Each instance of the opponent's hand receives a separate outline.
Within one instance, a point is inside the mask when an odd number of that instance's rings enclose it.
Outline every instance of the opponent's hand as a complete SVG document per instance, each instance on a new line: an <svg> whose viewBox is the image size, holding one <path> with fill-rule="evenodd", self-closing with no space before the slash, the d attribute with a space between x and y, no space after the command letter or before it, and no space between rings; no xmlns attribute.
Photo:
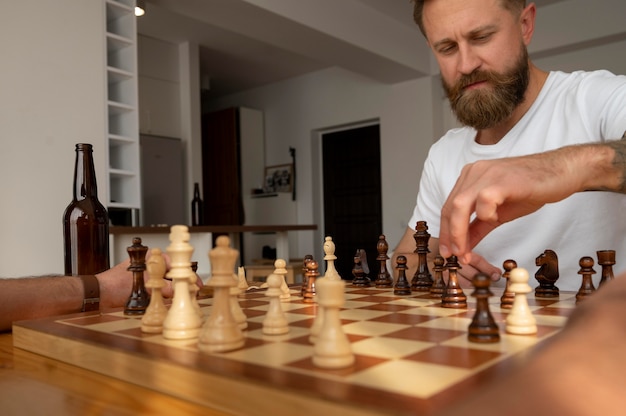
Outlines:
<svg viewBox="0 0 626 416"><path fill-rule="evenodd" d="M502 275L502 271L497 267L493 265L481 256L470 251L470 263L459 262L461 268L457 271L457 275L462 278L458 280L461 287L472 287L472 280L477 273L483 273L490 276L492 282L498 281Z"/></svg>
<svg viewBox="0 0 626 416"><path fill-rule="evenodd" d="M460 176L442 208L439 252L445 257L455 254L463 263L472 264L471 250L491 231L502 224L534 212L547 203L556 202L580 190L582 180L573 169L572 158L568 158L568 151L555 151L520 157L480 161L467 165L463 168ZM475 218L470 222L471 215L475 213Z"/></svg>
<svg viewBox="0 0 626 416"><path fill-rule="evenodd" d="M173 284L171 278L165 278L166 285L161 289L162 295L165 299L173 297L174 293ZM161 255L165 261L166 270L165 273L169 272L171 268L171 260L169 254L165 252L162 252ZM196 274L196 284L199 288L203 288L203 282L201 278ZM146 257L146 262L148 262L152 251L149 251ZM150 294L152 289L147 289Z"/></svg>

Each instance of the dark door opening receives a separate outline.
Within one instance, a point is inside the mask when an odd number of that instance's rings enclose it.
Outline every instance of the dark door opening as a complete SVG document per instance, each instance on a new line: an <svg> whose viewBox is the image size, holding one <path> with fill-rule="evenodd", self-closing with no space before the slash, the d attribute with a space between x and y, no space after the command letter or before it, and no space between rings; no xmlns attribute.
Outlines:
<svg viewBox="0 0 626 416"><path fill-rule="evenodd" d="M337 270L343 279L352 279L353 259L357 249L365 249L370 270L370 279L375 280L378 269L376 258L378 254L376 248L379 236L382 232L382 204L379 124L322 134L324 221L324 236L331 236L335 245L337 259L335 263ZM317 260L322 265L323 259Z"/></svg>

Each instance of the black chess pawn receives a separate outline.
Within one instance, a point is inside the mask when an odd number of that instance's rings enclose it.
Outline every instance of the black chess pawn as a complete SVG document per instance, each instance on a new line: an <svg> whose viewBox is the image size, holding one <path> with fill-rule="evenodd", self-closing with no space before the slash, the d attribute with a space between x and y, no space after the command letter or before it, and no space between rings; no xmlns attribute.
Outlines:
<svg viewBox="0 0 626 416"><path fill-rule="evenodd" d="M131 271L133 276L133 281L132 290L124 310L124 315L129 315L131 316L144 314L150 302L150 297L145 287L144 276L144 272L146 269L146 261L145 259L148 247L142 245L142 240L138 237L134 237L132 246L126 248L130 258L130 265L127 270Z"/></svg>
<svg viewBox="0 0 626 416"><path fill-rule="evenodd" d="M448 258L445 266L448 271L448 281L446 286L442 295L442 307L451 308L467 308L467 297L464 293L458 281L457 270L461 268L459 264L456 256L453 255Z"/></svg>
<svg viewBox="0 0 626 416"><path fill-rule="evenodd" d="M318 268L318 263L314 260L310 260L307 264L306 279L307 283L305 291L303 297L303 302L310 303L315 303L315 298L316 291L315 284L316 280L319 275Z"/></svg>
<svg viewBox="0 0 626 416"><path fill-rule="evenodd" d="M512 259L504 260L503 267L504 270L503 277L506 281L505 289L500 299L501 302L500 307L504 309L511 309L515 298L515 293L510 291L510 283L509 279L511 270L517 267L517 263Z"/></svg>
<svg viewBox="0 0 626 416"><path fill-rule="evenodd" d="M582 282L580 287L576 295L576 301L577 303L581 301L595 292L595 287L592 280L592 275L596 273L593 268L594 262L591 257L586 256L581 258L579 262L580 268L578 274L582 275Z"/></svg>
<svg viewBox="0 0 626 416"><path fill-rule="evenodd" d="M313 256L310 254L306 254L303 260L303 266L302 271L303 281L301 289L301 296L304 297L305 291L306 293L307 283L307 279L308 263L313 260Z"/></svg>
<svg viewBox="0 0 626 416"><path fill-rule="evenodd" d="M416 242L416 249L415 251L418 255L418 264L416 272L412 279L411 286L414 291L429 292L433 283L433 279L428 267L427 254L430 252L428 247L430 236L428 232L428 227L425 221L417 221L415 229L414 238Z"/></svg>
<svg viewBox="0 0 626 416"><path fill-rule="evenodd" d="M359 287L368 287L372 284L370 280L367 276L362 266L362 259L360 253L358 249L353 259L353 264L352 273L353 275L352 286Z"/></svg>
<svg viewBox="0 0 626 416"><path fill-rule="evenodd" d="M433 269L434 275L433 283L430 289L430 298L441 298L445 288L446 284L443 277L443 271L445 270L444 263L445 261L443 257L437 254L434 261L434 265Z"/></svg>
<svg viewBox="0 0 626 416"><path fill-rule="evenodd" d="M490 280L488 276L482 273L477 273L472 280L475 289L471 296L476 297L476 310L473 318L468 330L468 340L472 342L483 343L491 343L500 341L499 328L490 312L488 298L494 294L490 290Z"/></svg>
<svg viewBox="0 0 626 416"><path fill-rule="evenodd" d="M411 295L411 287L407 278L406 277L406 271L408 267L406 264L407 260L406 256L401 255L396 258L397 264L396 268L398 272L398 276L394 288L394 295Z"/></svg>
<svg viewBox="0 0 626 416"><path fill-rule="evenodd" d="M388 254L388 244L385 235L380 235L377 244L377 249L378 255L376 259L379 264L379 271L374 285L378 288L389 288L393 286L393 280L391 276L387 269L387 260L389 260Z"/></svg>
<svg viewBox="0 0 626 416"><path fill-rule="evenodd" d="M614 279L614 275L612 266L616 263L615 257L616 253L615 250L599 250L597 252L598 264L602 266L601 273L601 279L599 283L600 288L607 282Z"/></svg>
<svg viewBox="0 0 626 416"><path fill-rule="evenodd" d="M539 286L535 290L535 297L543 297L550 298L559 297L559 288L555 284L559 277L558 257L554 251L549 249L547 249L536 258L536 266L540 267L535 274L535 279L539 282Z"/></svg>

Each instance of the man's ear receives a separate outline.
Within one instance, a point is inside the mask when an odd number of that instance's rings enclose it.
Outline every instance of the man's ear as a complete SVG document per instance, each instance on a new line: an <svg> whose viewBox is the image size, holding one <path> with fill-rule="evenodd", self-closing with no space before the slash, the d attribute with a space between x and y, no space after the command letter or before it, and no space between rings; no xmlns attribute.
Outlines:
<svg viewBox="0 0 626 416"><path fill-rule="evenodd" d="M530 3L525 9L523 9L520 15L520 22L522 31L522 35L524 43L527 47L530 43L534 33L536 12L536 7L534 3Z"/></svg>

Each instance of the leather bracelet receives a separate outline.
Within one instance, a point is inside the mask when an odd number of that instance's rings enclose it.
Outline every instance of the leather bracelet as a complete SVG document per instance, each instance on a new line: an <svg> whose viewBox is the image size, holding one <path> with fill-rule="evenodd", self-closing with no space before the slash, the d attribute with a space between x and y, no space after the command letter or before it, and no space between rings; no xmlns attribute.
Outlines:
<svg viewBox="0 0 626 416"><path fill-rule="evenodd" d="M95 275L78 275L83 283L84 291L84 296L82 310L84 312L91 311L95 311L99 310L100 298L100 293L99 284L98 280Z"/></svg>

